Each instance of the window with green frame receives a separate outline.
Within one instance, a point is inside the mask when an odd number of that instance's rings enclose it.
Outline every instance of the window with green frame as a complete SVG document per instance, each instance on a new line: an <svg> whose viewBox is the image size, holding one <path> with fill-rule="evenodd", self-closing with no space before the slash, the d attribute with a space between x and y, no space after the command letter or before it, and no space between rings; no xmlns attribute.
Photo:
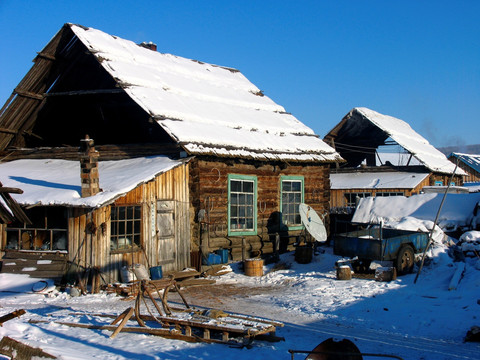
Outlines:
<svg viewBox="0 0 480 360"><path fill-rule="evenodd" d="M134 205L130 206L111 206L111 241L111 251L118 251L132 249L140 247L141 241L142 207L139 205Z"/></svg>
<svg viewBox="0 0 480 360"><path fill-rule="evenodd" d="M280 205L282 216L282 223L292 229L296 229L301 228L302 224L299 210L299 206L304 200L304 178L301 176L281 176L281 201Z"/></svg>
<svg viewBox="0 0 480 360"><path fill-rule="evenodd" d="M256 206L257 202L257 179L255 176L237 175L230 174L228 177L228 195L229 199L228 208L228 229L229 235L252 235L256 234L256 228L257 222L256 218L257 212Z"/></svg>

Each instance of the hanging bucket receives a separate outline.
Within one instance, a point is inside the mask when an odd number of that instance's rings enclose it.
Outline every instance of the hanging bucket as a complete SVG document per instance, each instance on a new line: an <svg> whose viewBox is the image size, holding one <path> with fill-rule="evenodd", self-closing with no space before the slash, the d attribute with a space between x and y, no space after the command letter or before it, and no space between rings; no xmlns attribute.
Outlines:
<svg viewBox="0 0 480 360"><path fill-rule="evenodd" d="M163 278L162 266L154 266L156 267L152 267L148 270L150 270L150 276L152 280L159 280Z"/></svg>
<svg viewBox="0 0 480 360"><path fill-rule="evenodd" d="M300 264L307 264L311 262L312 260L313 250L311 246L297 246L295 250L295 261Z"/></svg>
<svg viewBox="0 0 480 360"><path fill-rule="evenodd" d="M264 261L262 259L258 259L254 258L256 259L246 259L244 262L244 267L245 275L248 276L263 276L263 265Z"/></svg>

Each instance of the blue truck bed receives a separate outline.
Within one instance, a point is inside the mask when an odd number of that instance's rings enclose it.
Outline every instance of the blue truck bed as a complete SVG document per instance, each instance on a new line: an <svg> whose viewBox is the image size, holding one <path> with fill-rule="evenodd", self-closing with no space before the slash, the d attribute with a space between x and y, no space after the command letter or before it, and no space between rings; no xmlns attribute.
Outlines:
<svg viewBox="0 0 480 360"><path fill-rule="evenodd" d="M368 229L339 234L333 236L334 246L334 254L340 256L353 258L357 256L359 260L396 261L396 265L399 270L410 270L413 266L413 259L409 259L416 253L420 253L424 251L429 241L429 235L426 233L412 231L392 229L387 229L377 226ZM407 265L402 263L408 262Z"/></svg>

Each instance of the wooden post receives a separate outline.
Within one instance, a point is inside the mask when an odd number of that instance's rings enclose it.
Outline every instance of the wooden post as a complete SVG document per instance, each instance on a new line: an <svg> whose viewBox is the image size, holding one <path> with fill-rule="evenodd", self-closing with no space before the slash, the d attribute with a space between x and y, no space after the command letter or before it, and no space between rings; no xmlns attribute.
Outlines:
<svg viewBox="0 0 480 360"><path fill-rule="evenodd" d="M245 238L242 237L242 261L245 261L246 257L246 242Z"/></svg>

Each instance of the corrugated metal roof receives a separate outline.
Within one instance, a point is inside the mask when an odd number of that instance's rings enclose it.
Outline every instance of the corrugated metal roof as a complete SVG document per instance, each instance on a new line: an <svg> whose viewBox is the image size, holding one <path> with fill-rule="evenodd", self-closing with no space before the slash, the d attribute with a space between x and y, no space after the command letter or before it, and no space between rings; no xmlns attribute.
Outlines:
<svg viewBox="0 0 480 360"><path fill-rule="evenodd" d="M457 153L453 153L450 155L456 158L460 159L463 163L467 165L474 170L480 173L480 155L478 154L471 154Z"/></svg>
<svg viewBox="0 0 480 360"><path fill-rule="evenodd" d="M191 154L213 153L224 156L244 156L256 159L281 159L293 161L317 161L330 162L342 160L339 154L319 138L314 132L279 105L266 96L237 70L231 69L154 51L139 46L133 42L109 35L101 31L70 24L72 31L134 101L146 111L170 136L181 144Z"/></svg>

